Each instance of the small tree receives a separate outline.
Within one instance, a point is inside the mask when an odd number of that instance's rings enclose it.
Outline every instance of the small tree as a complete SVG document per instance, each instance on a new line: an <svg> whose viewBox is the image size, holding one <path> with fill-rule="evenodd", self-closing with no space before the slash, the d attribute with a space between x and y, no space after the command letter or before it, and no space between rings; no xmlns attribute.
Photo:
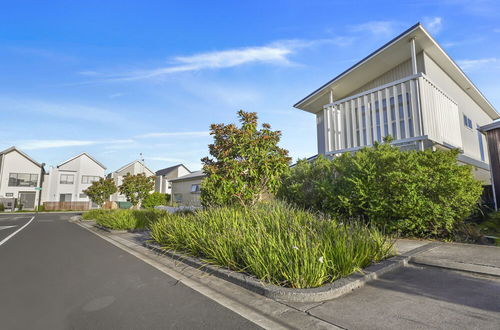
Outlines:
<svg viewBox="0 0 500 330"><path fill-rule="evenodd" d="M267 193L275 193L281 184L281 177L288 169L289 162L288 151L278 146L281 135L281 131L272 131L270 125L265 123L258 129L256 113L240 110L237 114L241 123L241 129L233 124L211 124L211 133L214 137L214 143L209 145L209 151L212 158L206 157L202 159L203 169L207 176L202 183L201 201L204 207L211 206L237 204L246 206L253 205Z"/></svg>
<svg viewBox="0 0 500 330"><path fill-rule="evenodd" d="M110 195L111 195L117 191L117 188L113 179L109 178L109 179L100 178L99 180L92 183L93 184L83 191L90 199L93 202L102 207L105 201L109 200Z"/></svg>
<svg viewBox="0 0 500 330"><path fill-rule="evenodd" d="M140 209L142 202L149 194L154 188L155 176L147 177L144 173L140 173L136 175L131 175L129 173L123 177L123 181L119 188L120 193L126 196L127 201L131 202L135 209Z"/></svg>

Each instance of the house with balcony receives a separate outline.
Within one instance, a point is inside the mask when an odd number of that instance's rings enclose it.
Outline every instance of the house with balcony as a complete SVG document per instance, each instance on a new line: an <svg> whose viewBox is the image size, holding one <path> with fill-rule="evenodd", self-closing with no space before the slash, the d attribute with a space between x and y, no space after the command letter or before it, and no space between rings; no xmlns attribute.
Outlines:
<svg viewBox="0 0 500 330"><path fill-rule="evenodd" d="M457 161L467 164L474 165L474 176L485 185L491 185L491 180L487 147L484 135L478 128L492 122L500 117L496 110L469 78L425 29L420 22L402 33L295 104L296 108L314 114L316 118L318 153L331 157L347 152L352 152L381 140L389 134L394 138L393 144L405 149L445 149L458 148L461 152Z"/></svg>
<svg viewBox="0 0 500 330"><path fill-rule="evenodd" d="M136 175L142 173L149 177L151 176L155 176L155 173L146 166L143 160L135 160L123 166L117 170L107 175L107 178L112 178L115 182L115 183L118 188L123 182L123 177L128 174L132 175ZM126 197L118 191L110 196L110 200L114 202L127 202Z"/></svg>
<svg viewBox="0 0 500 330"><path fill-rule="evenodd" d="M89 198L84 192L92 183L104 177L106 167L101 163L87 153L83 152L65 161L54 167L51 167L49 171L45 176L42 188L42 200L47 209L58 208L56 203L69 202L73 203L77 202L89 208L91 202Z"/></svg>
<svg viewBox="0 0 500 330"><path fill-rule="evenodd" d="M13 146L0 152L0 199L6 209L13 210L15 205L19 208L29 210L33 210L38 206L40 198L40 189L45 171L44 170L44 164L39 163L22 151Z"/></svg>

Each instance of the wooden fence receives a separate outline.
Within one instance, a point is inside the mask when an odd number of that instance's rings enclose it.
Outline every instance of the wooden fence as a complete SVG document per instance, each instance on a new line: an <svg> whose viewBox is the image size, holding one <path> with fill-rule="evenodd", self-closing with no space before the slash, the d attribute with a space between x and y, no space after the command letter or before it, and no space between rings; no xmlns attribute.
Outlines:
<svg viewBox="0 0 500 330"><path fill-rule="evenodd" d="M90 208L91 203L89 202L44 202L43 205L45 210L47 211L60 210L81 211L89 210Z"/></svg>

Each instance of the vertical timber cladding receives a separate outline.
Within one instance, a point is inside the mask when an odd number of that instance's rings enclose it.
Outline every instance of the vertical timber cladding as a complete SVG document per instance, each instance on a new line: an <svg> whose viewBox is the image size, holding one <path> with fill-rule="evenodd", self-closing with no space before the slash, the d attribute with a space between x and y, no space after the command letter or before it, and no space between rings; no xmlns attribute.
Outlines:
<svg viewBox="0 0 500 330"><path fill-rule="evenodd" d="M486 132L489 153L491 172L492 179L497 208L500 208L500 127Z"/></svg>

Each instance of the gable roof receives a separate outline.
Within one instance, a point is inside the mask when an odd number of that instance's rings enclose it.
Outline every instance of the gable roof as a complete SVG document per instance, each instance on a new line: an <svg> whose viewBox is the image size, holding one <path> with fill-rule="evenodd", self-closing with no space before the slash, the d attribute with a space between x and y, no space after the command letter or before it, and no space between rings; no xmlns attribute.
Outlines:
<svg viewBox="0 0 500 330"><path fill-rule="evenodd" d="M149 169L144 163L139 160L135 160L123 166L117 170L113 172L119 172L132 165L137 162L139 162L142 166L149 171L154 174L154 172Z"/></svg>
<svg viewBox="0 0 500 330"><path fill-rule="evenodd" d="M182 181L205 177L207 175L201 170L197 171L195 171L183 176L173 179L170 180L170 182Z"/></svg>
<svg viewBox="0 0 500 330"><path fill-rule="evenodd" d="M181 164L177 164L177 165L172 166L156 171L155 175L156 174L158 176L162 176L167 175L170 173L174 170L182 166L183 167L189 172L191 173L191 172L185 165Z"/></svg>
<svg viewBox="0 0 500 330"><path fill-rule="evenodd" d="M14 146L11 147L6 149L0 152L0 155L4 155L9 153L13 151L17 151L19 153L27 159L39 167L43 168L43 165L39 163L22 151L18 149Z"/></svg>
<svg viewBox="0 0 500 330"><path fill-rule="evenodd" d="M91 156L85 152L83 152L65 161L58 165L57 166L58 168L71 161L84 155L91 159L93 161L105 170L106 170L106 167L101 163Z"/></svg>
<svg viewBox="0 0 500 330"><path fill-rule="evenodd" d="M329 91L332 90L336 99L341 99L347 96L357 88L363 84L373 80L395 66L407 60L411 57L410 50L408 43L409 39L415 38L416 53L423 51L430 57L493 119L500 118L500 116L496 110L460 68L425 29L419 22L396 37L317 89L295 104L294 107L308 112L315 113L321 110L324 104L329 104Z"/></svg>

